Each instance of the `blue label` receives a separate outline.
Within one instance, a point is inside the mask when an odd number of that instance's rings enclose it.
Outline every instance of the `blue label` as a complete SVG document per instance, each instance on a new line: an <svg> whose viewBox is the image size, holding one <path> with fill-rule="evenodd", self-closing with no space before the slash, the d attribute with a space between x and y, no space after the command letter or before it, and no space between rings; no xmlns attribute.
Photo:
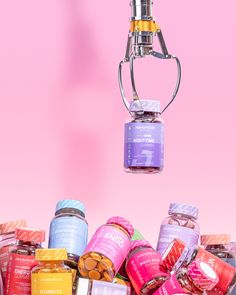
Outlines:
<svg viewBox="0 0 236 295"><path fill-rule="evenodd" d="M164 125L160 123L126 123L125 126L125 146L124 165L126 168L131 167L153 167L162 168L164 160L164 143L163 145L164 137Z"/></svg>
<svg viewBox="0 0 236 295"><path fill-rule="evenodd" d="M66 248L68 253L80 256L82 255L87 245L88 227L87 223L83 220L75 216L63 216L54 219L51 223L50 227L49 242L49 248Z"/></svg>

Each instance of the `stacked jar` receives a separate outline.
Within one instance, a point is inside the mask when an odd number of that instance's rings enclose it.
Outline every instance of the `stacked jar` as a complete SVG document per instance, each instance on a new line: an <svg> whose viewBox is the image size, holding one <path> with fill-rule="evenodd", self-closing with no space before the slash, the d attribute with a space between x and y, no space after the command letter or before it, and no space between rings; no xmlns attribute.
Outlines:
<svg viewBox="0 0 236 295"><path fill-rule="evenodd" d="M161 225L160 230L159 237L157 245L157 251L162 255L173 240L177 238L183 241L189 249L198 244L199 236L199 227L196 221L198 217L198 209L195 207L187 204L181 203L171 203L169 207L169 217L165 218Z"/></svg>
<svg viewBox="0 0 236 295"><path fill-rule="evenodd" d="M165 252L162 258L161 265L170 271L175 270L175 271L181 268L187 268L194 261L199 261L207 264L215 271L219 278L219 282L216 285L212 291L219 294L227 294L235 285L236 281L236 277L235 268L229 264L225 262L216 256L202 248L198 246L196 246L191 249L186 250L187 248L183 242L179 240L175 239L171 243Z"/></svg>
<svg viewBox="0 0 236 295"><path fill-rule="evenodd" d="M39 263L35 259L35 253L36 249L42 248L42 244L45 240L45 231L39 229L19 228L21 229L16 229L15 236L17 243L16 245L10 254L6 277L6 286L5 295L31 295L31 269Z"/></svg>
<svg viewBox="0 0 236 295"><path fill-rule="evenodd" d="M3 284L5 283L7 267L9 259L9 255L16 243L15 232L16 228L26 227L26 221L24 220L19 220L15 221L11 221L7 223L1 224L0 225L0 271L2 278Z"/></svg>
<svg viewBox="0 0 236 295"><path fill-rule="evenodd" d="M133 235L134 231L133 227L129 221L121 217L113 217L108 220L106 224L99 227L86 248L84 254L80 258L78 266L80 274L85 278L108 281L111 282L115 276L118 272L122 264L125 260L130 250L131 243L131 239Z"/></svg>

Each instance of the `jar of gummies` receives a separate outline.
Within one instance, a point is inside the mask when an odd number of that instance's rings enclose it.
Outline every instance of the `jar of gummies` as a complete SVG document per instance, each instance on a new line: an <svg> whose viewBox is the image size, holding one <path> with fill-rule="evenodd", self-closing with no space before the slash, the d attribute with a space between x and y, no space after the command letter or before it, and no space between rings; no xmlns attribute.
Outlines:
<svg viewBox="0 0 236 295"><path fill-rule="evenodd" d="M49 248L66 248L68 255L68 259L65 263L73 269L77 269L77 265L79 257L81 256L85 249L87 244L88 232L88 224L85 218L85 207L83 203L79 201L75 200L62 200L57 203L55 217L52 221L50 225L49 242Z"/></svg>
<svg viewBox="0 0 236 295"><path fill-rule="evenodd" d="M206 294L206 291L212 290L217 283L218 283L219 279L217 275L211 267L207 264L203 262L198 261L194 261L191 265L189 265L188 269L182 268L176 273L171 275L171 277L155 292L152 294L159 295L186 294Z"/></svg>
<svg viewBox="0 0 236 295"><path fill-rule="evenodd" d="M72 295L72 271L69 267L64 264L64 261L68 259L66 248L63 249L40 249L36 250L36 254L35 259L40 263L35 267L33 268L31 277L32 291L31 295L47 294L51 294Z"/></svg>
<svg viewBox="0 0 236 295"><path fill-rule="evenodd" d="M129 254L127 258L126 267L126 271L134 289L137 294L150 294L160 287L168 278L169 276L164 268L160 266L161 256L158 252L154 250L148 241L142 240L136 240L131 243L131 249Z"/></svg>
<svg viewBox="0 0 236 295"><path fill-rule="evenodd" d="M14 249L10 254L6 277L6 295L31 295L31 269L39 263L35 259L35 253L36 249L42 248L42 244L45 240L45 231L38 229L21 228L16 230L15 234L17 241L17 243Z"/></svg>
<svg viewBox="0 0 236 295"><path fill-rule="evenodd" d="M209 294L228 294L232 289L235 285L236 281L236 275L235 268L218 257L207 251L201 247L195 246L191 249L189 249L186 253L184 245L185 246L183 242L175 238L171 243L165 252L162 257L161 265L170 271L175 270L181 268L187 268L194 261L198 261L203 262L207 264L215 271L219 278L219 281L214 288Z"/></svg>
<svg viewBox="0 0 236 295"><path fill-rule="evenodd" d="M234 254L230 249L230 235L226 234L214 234L210 235L201 235L201 245L209 252L220 258L220 259L233 266L236 267Z"/></svg>
<svg viewBox="0 0 236 295"><path fill-rule="evenodd" d="M160 109L160 102L153 100L137 100L131 102L129 110L133 120L130 122L125 124L125 135L124 158L124 167L127 172L138 173L159 173L163 169L164 161L164 125L162 120L160 117L161 110Z"/></svg>
<svg viewBox="0 0 236 295"><path fill-rule="evenodd" d="M25 227L27 226L25 220L19 220L15 221L11 221L7 223L1 224L0 225L0 271L2 275L3 284L4 284L6 276L7 267L10 253L16 243L15 232L16 228Z"/></svg>
<svg viewBox="0 0 236 295"><path fill-rule="evenodd" d="M131 241L134 231L133 227L129 221L121 217L113 217L108 220L106 224L99 227L86 248L85 252L80 258L78 266L80 274L85 278L108 281L112 281L115 276L120 268L122 264L125 260L130 250Z"/></svg>
<svg viewBox="0 0 236 295"><path fill-rule="evenodd" d="M185 243L188 248L192 248L194 246L198 244L199 234L199 226L196 221L198 217L198 209L190 205L182 203L171 203L169 207L169 213L168 211L169 217L165 218L161 225L160 229L159 238L157 245L157 251L162 255L167 248L170 243L176 238L181 240Z"/></svg>

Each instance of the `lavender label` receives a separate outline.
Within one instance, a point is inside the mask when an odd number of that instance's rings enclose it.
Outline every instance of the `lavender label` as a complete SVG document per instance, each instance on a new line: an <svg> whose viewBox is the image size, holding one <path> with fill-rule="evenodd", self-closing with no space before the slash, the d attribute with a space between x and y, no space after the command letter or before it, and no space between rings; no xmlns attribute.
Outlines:
<svg viewBox="0 0 236 295"><path fill-rule="evenodd" d="M132 167L155 167L159 168L163 167L164 157L164 125L161 123L126 123L125 126L125 147L124 164L125 168Z"/></svg>
<svg viewBox="0 0 236 295"><path fill-rule="evenodd" d="M175 239L177 238L181 240L185 243L187 248L191 249L193 246L197 245L199 237L199 233L189 228L176 225L175 225L166 224L161 226L160 231L159 239L157 247L157 250L162 256L165 251L170 243Z"/></svg>
<svg viewBox="0 0 236 295"><path fill-rule="evenodd" d="M105 295L103 294L110 295L129 295L130 293L130 289L129 287L117 284L113 284L105 282L99 281L94 280L93 283L92 292L91 290L91 295Z"/></svg>

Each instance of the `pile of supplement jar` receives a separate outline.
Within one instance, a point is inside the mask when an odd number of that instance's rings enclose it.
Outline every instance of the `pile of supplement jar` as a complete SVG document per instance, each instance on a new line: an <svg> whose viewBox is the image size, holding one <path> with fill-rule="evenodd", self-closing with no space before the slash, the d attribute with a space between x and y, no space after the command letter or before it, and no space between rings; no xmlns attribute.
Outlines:
<svg viewBox="0 0 236 295"><path fill-rule="evenodd" d="M235 243L230 242L230 238L228 234L214 235L205 235L200 237L201 245L198 245L199 237L199 228L196 221L198 216L198 209L190 205L171 203L169 209L169 215L162 223L156 250L152 247L148 241L144 239L141 233L125 218L117 216L109 218L105 224L100 226L87 244L88 226L85 217L85 206L78 200L63 200L57 203L55 217L50 224L49 241L48 248L43 248L42 244L45 240L45 230L28 228L24 220L8 222L0 225L0 245L1 295L38 295L42 294L79 295L93 294L98 295L115 295L138 294L146 295L189 294L236 294Z"/></svg>

